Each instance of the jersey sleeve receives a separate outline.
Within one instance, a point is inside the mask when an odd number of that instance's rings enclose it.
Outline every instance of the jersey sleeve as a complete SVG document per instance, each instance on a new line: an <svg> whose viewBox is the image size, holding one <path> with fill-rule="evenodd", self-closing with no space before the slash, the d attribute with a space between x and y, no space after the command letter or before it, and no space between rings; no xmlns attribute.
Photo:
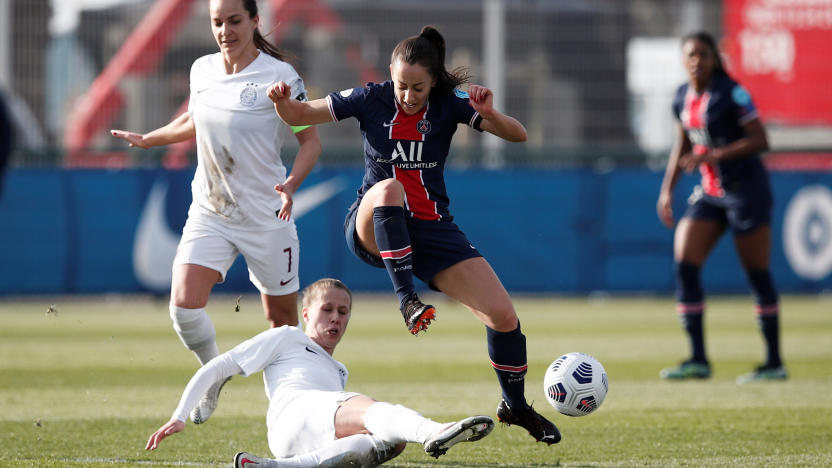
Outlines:
<svg viewBox="0 0 832 468"><path fill-rule="evenodd" d="M213 385L241 372L239 365L232 360L227 352L218 356L207 363L198 370L191 379L184 390L177 408L173 411L172 419L177 419L184 422L187 420L187 416L209 389Z"/></svg>
<svg viewBox="0 0 832 468"><path fill-rule="evenodd" d="M457 123L465 124L479 131L483 131L480 127L482 120L482 118L479 113L474 110L469 101L470 98L468 93L459 89L454 89L450 99L454 117Z"/></svg>
<svg viewBox="0 0 832 468"><path fill-rule="evenodd" d="M291 72L291 76L284 80L290 86L291 92L291 98L305 103L308 99L307 94L303 80L292 67ZM310 127L308 124L303 126L291 126L293 133L297 133Z"/></svg>
<svg viewBox="0 0 832 468"><path fill-rule="evenodd" d="M362 87L350 88L329 94L326 99L331 115L335 121L339 121L351 117L361 118L365 103L371 91L369 87Z"/></svg>
<svg viewBox="0 0 832 468"><path fill-rule="evenodd" d="M248 376L264 369L271 363L275 361L282 351L287 341L291 329L288 325L283 327L274 328L267 330L241 343L228 352L230 356L240 367L243 371L244 376Z"/></svg>
<svg viewBox="0 0 832 468"><path fill-rule="evenodd" d="M742 126L758 117L758 113L749 93L744 87L736 83L731 90L731 100L738 118L738 124Z"/></svg>
<svg viewBox="0 0 832 468"><path fill-rule="evenodd" d="M194 62L191 67L189 75L189 95L187 111L189 115L193 116L194 109L195 103L196 89L195 91L196 83L196 69L198 63Z"/></svg>

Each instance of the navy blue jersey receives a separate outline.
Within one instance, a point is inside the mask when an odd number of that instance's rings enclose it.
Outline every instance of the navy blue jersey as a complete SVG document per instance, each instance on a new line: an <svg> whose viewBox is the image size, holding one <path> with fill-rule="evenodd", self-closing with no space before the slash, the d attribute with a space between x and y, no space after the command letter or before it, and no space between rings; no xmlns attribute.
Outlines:
<svg viewBox="0 0 832 468"><path fill-rule="evenodd" d="M394 85L390 80L380 84L369 83L365 86L330 94L327 98L329 108L334 120L338 121L351 117L358 118L363 139L365 162L365 174L355 204L359 204L365 192L380 180L394 178L403 184L406 194L405 206L411 216L418 219L450 221L449 203L444 180L444 169L452 137L459 123L466 124L478 130L481 117L470 105L467 93L457 90L447 96L431 96L423 109L412 115L406 114L398 104L394 95Z"/></svg>
<svg viewBox="0 0 832 468"><path fill-rule="evenodd" d="M673 102L673 111L683 127L693 146L693 151L697 154L703 154L710 149L727 145L746 136L743 125L759 116L748 92L740 85L727 76L719 74L713 76L706 90L700 95L687 83L679 87ZM720 197L725 196L725 192L742 183L760 181L767 184L767 176L759 154L722 161L717 164L712 163L700 164L699 169L702 176L702 187L706 195Z"/></svg>

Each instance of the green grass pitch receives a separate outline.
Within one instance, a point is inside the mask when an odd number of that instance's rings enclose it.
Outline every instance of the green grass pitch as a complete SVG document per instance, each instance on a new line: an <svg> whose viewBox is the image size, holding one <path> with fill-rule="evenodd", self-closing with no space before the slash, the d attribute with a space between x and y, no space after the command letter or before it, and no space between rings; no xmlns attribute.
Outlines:
<svg viewBox="0 0 832 468"><path fill-rule="evenodd" d="M738 386L734 379L760 362L763 348L748 297L711 297L706 317L707 344L715 375L708 381L674 383L658 380L659 369L680 362L688 349L670 297L612 298L516 297L516 302L528 345L527 399L557 424L565 436L559 445L536 444L522 428L499 426L483 441L455 446L447 455L434 460L413 443L389 467L515 467L832 466L832 300L827 296L786 296L782 298L782 336L784 357L791 374L789 381ZM267 404L261 377L236 377L225 387L216 415L203 426L188 424L184 432L166 439L156 452L143 451L148 436L168 419L197 363L173 333L165 301L119 296L91 298L32 298L0 301L0 466L88 467L119 466L229 466L235 452L243 450L266 456L265 413ZM430 295L440 313L426 335L415 338L406 333L393 296L356 296L352 322L335 356L351 370L347 389L411 407L436 420L447 421L475 414L494 415L500 389L488 361L484 327L460 306ZM560 415L545 402L541 383L546 366L563 352L583 351L600 359L609 374L610 391L597 412L579 419ZM235 313L236 297L213 296L208 309L215 323L222 351L265 328L258 297L244 297ZM57 312L46 313L53 303Z"/></svg>

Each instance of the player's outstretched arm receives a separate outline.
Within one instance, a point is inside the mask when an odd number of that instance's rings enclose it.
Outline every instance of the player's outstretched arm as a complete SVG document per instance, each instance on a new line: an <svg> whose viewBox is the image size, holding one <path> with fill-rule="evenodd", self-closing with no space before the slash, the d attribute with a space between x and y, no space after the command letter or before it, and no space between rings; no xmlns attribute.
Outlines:
<svg viewBox="0 0 832 468"><path fill-rule="evenodd" d="M111 129L111 135L124 140L128 142L130 147L139 147L147 149L151 147L171 144L187 140L195 137L195 125L189 113L185 112L166 125L148 133L144 134L115 129Z"/></svg>
<svg viewBox="0 0 832 468"><path fill-rule="evenodd" d="M291 172L283 184L277 184L274 188L280 194L282 201L282 205L278 215L280 219L288 221L291 216L293 204L293 195L310 172L316 163L321 153L321 144L317 129L313 126L296 133L295 135L300 145L293 164Z"/></svg>
<svg viewBox="0 0 832 468"><path fill-rule="evenodd" d="M527 140L527 133L525 128L519 121L496 110L493 106L493 94L491 90L485 87L471 84L468 92L470 105L478 112L483 119L480 126L484 130L506 140L514 142L522 142Z"/></svg>
<svg viewBox="0 0 832 468"><path fill-rule="evenodd" d="M268 90L268 96L274 103L276 111L280 118L289 125L295 126L310 125L314 125L334 121L327 105L326 99L318 99L310 101L300 101L291 98L291 87L286 83L281 81L270 86Z"/></svg>
<svg viewBox="0 0 832 468"><path fill-rule="evenodd" d="M172 419L152 434L147 443L145 449L148 450L155 450L161 441L168 436L183 430L185 426L184 422L177 419Z"/></svg>

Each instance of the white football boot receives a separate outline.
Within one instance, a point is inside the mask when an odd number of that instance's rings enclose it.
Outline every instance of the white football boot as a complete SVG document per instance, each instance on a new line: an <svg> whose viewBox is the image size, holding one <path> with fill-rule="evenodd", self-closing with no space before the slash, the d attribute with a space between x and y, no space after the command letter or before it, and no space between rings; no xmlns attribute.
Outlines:
<svg viewBox="0 0 832 468"><path fill-rule="evenodd" d="M424 443L424 449L426 453L436 458L446 453L448 449L457 443L468 441L475 441L481 439L490 433L494 426L494 422L489 416L473 416L448 425L442 428L430 436Z"/></svg>

